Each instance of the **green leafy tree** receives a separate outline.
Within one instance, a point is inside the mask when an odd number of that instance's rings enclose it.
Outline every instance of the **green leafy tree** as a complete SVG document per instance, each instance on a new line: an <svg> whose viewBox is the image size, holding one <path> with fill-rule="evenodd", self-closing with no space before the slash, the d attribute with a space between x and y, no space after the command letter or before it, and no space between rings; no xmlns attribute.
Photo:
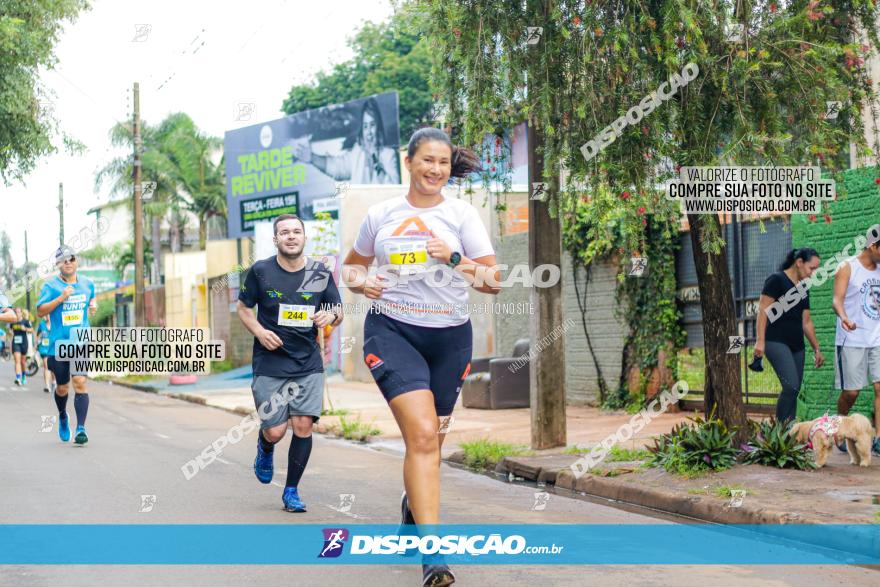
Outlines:
<svg viewBox="0 0 880 587"><path fill-rule="evenodd" d="M174 180L183 196L184 208L196 216L199 223L199 249L205 249L207 237L207 225L209 218L216 215L226 217L225 179L222 162L218 155L222 148L222 139L210 136L199 130L188 114L178 113L169 116L160 126L158 133L159 137L158 150L159 159L166 162L171 166L166 171Z"/></svg>
<svg viewBox="0 0 880 587"><path fill-rule="evenodd" d="M12 180L22 180L35 166L39 158L54 151L52 139L56 131L56 125L51 113L51 101L39 80L40 70L52 68L57 61L54 52L64 21L71 22L89 5L83 0L1 0L0 5L0 175L7 184ZM72 140L65 136L65 141L69 146Z"/></svg>
<svg viewBox="0 0 880 587"><path fill-rule="evenodd" d="M182 112L170 115L158 125L142 124L141 133L143 143L142 162L142 182L155 182L155 190L143 209L152 219L151 241L153 250L161 253L159 223L162 218L167 218L170 229L171 252L180 252L187 218L186 212L191 212L197 217L199 224L200 248L204 249L207 236L207 222L212 215L226 216L225 187L222 160L219 155L222 144L220 139L207 135L198 129L190 117ZM99 189L106 182L110 183L111 196L130 199L133 189L133 153L113 159L97 172L95 179L95 190ZM132 128L129 123L119 123L110 130L112 145L119 147L128 147L133 143ZM161 255L155 261L161 264Z"/></svg>
<svg viewBox="0 0 880 587"><path fill-rule="evenodd" d="M367 22L348 42L355 55L350 60L336 65L328 72L319 72L314 83L293 86L283 103L282 110L288 114L344 102L379 93L397 91L399 95L401 141L405 141L417 128L434 122L433 106L434 102L429 82L431 62L426 41L411 30L410 15L402 11L392 16L389 22L378 24Z"/></svg>
<svg viewBox="0 0 880 587"><path fill-rule="evenodd" d="M607 246L605 221L619 216L624 256L648 249L641 208L650 214L666 209L664 195L655 188L679 166L742 165L801 165L819 160L830 172L840 168L853 143L867 156L862 110L876 121L875 92L864 63L878 48L878 9L873 0L655 0L639 3L620 0L598 2L541 0L449 2L430 0L413 4L435 60L435 72L460 141L476 144L485 133L526 119L536 135L532 147L542 162L545 180L549 182L549 211L563 217L575 214L582 196L608 213L586 219L598 225L596 248ZM718 218L707 214L688 217L701 298L706 356L705 408L745 435L738 356L726 353L729 336L737 333L731 283ZM690 63L698 65L699 77L679 89L636 124L628 124L612 144L588 160L580 148ZM834 121L825 117L827 100L843 102L842 113ZM742 24L742 35L729 34Z"/></svg>
<svg viewBox="0 0 880 587"><path fill-rule="evenodd" d="M6 288L12 287L15 268L11 253L11 239L4 229L0 233L0 274L4 279Z"/></svg>

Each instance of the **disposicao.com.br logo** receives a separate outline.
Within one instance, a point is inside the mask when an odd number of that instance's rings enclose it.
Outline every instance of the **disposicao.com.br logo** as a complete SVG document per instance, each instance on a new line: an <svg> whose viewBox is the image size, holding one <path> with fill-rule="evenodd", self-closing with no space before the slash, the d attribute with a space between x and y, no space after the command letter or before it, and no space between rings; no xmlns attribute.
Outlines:
<svg viewBox="0 0 880 587"><path fill-rule="evenodd" d="M324 545L318 558L339 557L346 542L350 544L348 551L350 555L400 555L413 554L413 550L423 555L468 555L472 556L491 555L560 554L564 547L555 544L540 546L527 546L525 536L514 534L505 537L498 533L469 535L455 534L438 535L428 534L423 536L413 535L351 535L347 529L341 528L323 528Z"/></svg>

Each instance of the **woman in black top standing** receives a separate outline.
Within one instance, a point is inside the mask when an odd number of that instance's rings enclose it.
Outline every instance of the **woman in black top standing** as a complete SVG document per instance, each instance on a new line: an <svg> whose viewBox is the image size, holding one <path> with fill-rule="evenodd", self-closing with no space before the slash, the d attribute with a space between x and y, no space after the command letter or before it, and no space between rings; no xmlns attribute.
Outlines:
<svg viewBox="0 0 880 587"><path fill-rule="evenodd" d="M818 267L820 260L817 252L811 248L799 248L791 251L780 266L779 271L769 276L764 284L759 302L759 309L757 317L757 340L754 350L754 357L759 358L766 355L783 387L776 406L776 419L780 422L795 420L797 400L803 378L805 355L804 335L809 341L815 353L814 366L819 369L824 362L810 314L809 293L805 290L796 304L780 314L772 322L768 316L767 309L775 302L785 297L787 293L795 289L798 283L809 278Z"/></svg>

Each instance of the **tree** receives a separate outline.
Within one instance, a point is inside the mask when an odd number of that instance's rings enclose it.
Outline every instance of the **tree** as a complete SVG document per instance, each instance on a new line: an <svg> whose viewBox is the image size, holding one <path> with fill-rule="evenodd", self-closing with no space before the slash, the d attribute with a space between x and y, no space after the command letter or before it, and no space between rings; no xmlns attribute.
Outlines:
<svg viewBox="0 0 880 587"><path fill-rule="evenodd" d="M56 62L54 51L64 21L72 22L80 12L89 6L84 0L3 0L0 12L0 175L7 184L12 180L22 180L34 167L39 158L54 151L51 140L55 132L55 124L51 114L51 102L39 79L40 68L51 69ZM69 146L72 140L65 136L65 141Z"/></svg>
<svg viewBox="0 0 880 587"><path fill-rule="evenodd" d="M186 212L192 212L199 220L200 248L204 249L207 237L207 222L210 217L216 215L226 217L225 184L222 160L217 160L222 143L219 139L207 135L198 129L190 117L182 112L170 115L157 126L142 124L143 151L142 156L143 182L156 182L150 201L143 207L152 218L152 249L158 252L155 262L161 264L159 225L161 218L167 218L170 229L169 238L172 252L180 252L187 219ZM133 191L133 155L126 155L112 160L96 174L95 185L97 190L107 181L112 182L111 195L128 197ZM128 123L119 123L111 129L111 143L123 148L132 144L132 129Z"/></svg>
<svg viewBox="0 0 880 587"><path fill-rule="evenodd" d="M876 51L878 10L873 1L676 0L584 2L540 0L451 3L432 0L416 4L435 62L434 68L460 139L474 143L485 133L527 119L540 135L540 143L529 148L541 149L552 214L571 215L583 195L624 211L620 218L629 243L622 255L649 248L639 211L665 207L663 191L656 189L678 166L747 165L799 165L819 159L829 171L838 171L852 142L866 155L862 107L876 120L876 96L864 60ZM699 282L706 348L706 413L714 411L730 426L739 426L740 438L746 434L737 356L727 354L728 336L737 333L731 285L719 219L711 214L688 217ZM699 67L699 75L636 124L626 124L614 142L588 159L580 147L643 100L691 62ZM843 111L836 120L825 119L826 101L843 101ZM742 35L732 34L740 23Z"/></svg>
<svg viewBox="0 0 880 587"><path fill-rule="evenodd" d="M5 280L5 288L11 288L15 279L13 279L15 269L13 260L11 254L11 239L4 229L0 233L0 274Z"/></svg>
<svg viewBox="0 0 880 587"><path fill-rule="evenodd" d="M383 92L398 91L399 97L401 140L405 141L418 128L434 122L432 93L429 82L431 64L427 46L419 36L410 31L408 14L399 11L386 23L376 24L368 22L349 41L348 45L354 52L352 59L334 66L331 71L318 73L314 83L293 86L283 103L282 110L288 114L344 102Z"/></svg>
<svg viewBox="0 0 880 587"><path fill-rule="evenodd" d="M151 240L153 251L159 251L154 260L153 273L157 280L160 273L161 257L160 223L167 210L169 201L177 197L175 181L169 176L167 170L170 166L154 147L157 141L155 128L147 124L141 124L141 133L144 149L142 156L143 181L155 181L156 183L151 200L144 205L144 212L151 217ZM110 197L125 201L133 216L133 154L129 150L125 155L114 158L95 174L95 191L99 191L106 181L110 183ZM133 145L133 128L131 123L118 123L110 129L111 144L115 147L128 150Z"/></svg>
<svg viewBox="0 0 880 587"><path fill-rule="evenodd" d="M90 260L109 264L120 280L125 280L125 272L127 268L135 263L134 243L130 241L126 242L119 242L108 245L97 245L79 253L82 257ZM153 258L151 247L145 247L144 251L145 263L149 264Z"/></svg>
<svg viewBox="0 0 880 587"><path fill-rule="evenodd" d="M182 193L189 197L184 200L185 208L197 217L199 224L199 248L204 249L206 245L208 219L213 216L226 217L225 177L222 162L216 155L223 149L221 139L207 135L198 129L190 117L182 113L170 115L159 127L159 151L171 166L169 170Z"/></svg>

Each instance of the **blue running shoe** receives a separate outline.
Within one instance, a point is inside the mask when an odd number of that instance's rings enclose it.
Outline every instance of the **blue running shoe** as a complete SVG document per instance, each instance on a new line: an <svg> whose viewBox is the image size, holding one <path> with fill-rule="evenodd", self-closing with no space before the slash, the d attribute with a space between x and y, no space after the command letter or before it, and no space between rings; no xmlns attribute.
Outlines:
<svg viewBox="0 0 880 587"><path fill-rule="evenodd" d="M286 487L283 494L283 498L284 510L290 512L298 512L296 513L306 512L306 506L300 498L296 487Z"/></svg>
<svg viewBox="0 0 880 587"><path fill-rule="evenodd" d="M274 452L266 452L263 448L259 439L258 438L257 449L257 454L254 463L254 471L257 478L261 483L266 484L270 483L273 477L273 456Z"/></svg>
<svg viewBox="0 0 880 587"><path fill-rule="evenodd" d="M68 442L70 438L69 418L66 413L60 414L58 419L59 425L58 429L60 438L62 442Z"/></svg>
<svg viewBox="0 0 880 587"><path fill-rule="evenodd" d="M88 441L88 437L85 430L84 426L78 425L76 428L76 434L74 439L75 443L79 445L85 445Z"/></svg>

